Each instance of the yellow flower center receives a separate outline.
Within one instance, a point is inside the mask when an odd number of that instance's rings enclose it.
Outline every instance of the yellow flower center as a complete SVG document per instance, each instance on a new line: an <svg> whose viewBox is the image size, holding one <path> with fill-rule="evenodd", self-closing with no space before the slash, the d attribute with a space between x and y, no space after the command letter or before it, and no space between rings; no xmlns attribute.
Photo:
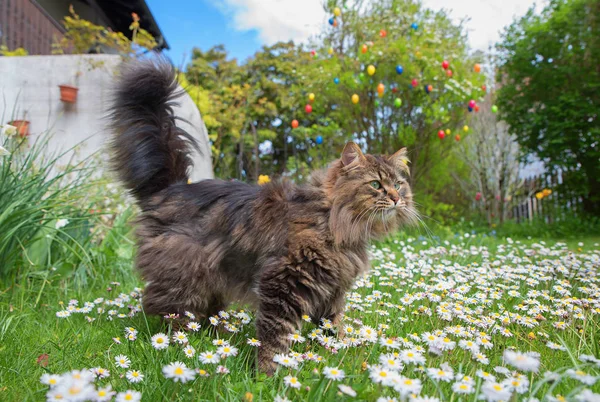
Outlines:
<svg viewBox="0 0 600 402"><path fill-rule="evenodd" d="M133 400L133 395L129 393L127 393L124 398L127 401Z"/></svg>
<svg viewBox="0 0 600 402"><path fill-rule="evenodd" d="M161 344L165 341L161 338L157 338L156 343Z"/></svg>
<svg viewBox="0 0 600 402"><path fill-rule="evenodd" d="M497 391L501 391L502 389L502 387L500 385L496 384L492 387Z"/></svg>
<svg viewBox="0 0 600 402"><path fill-rule="evenodd" d="M69 388L69 394L72 395L76 395L80 393L81 392L81 388L76 386L73 386Z"/></svg>
<svg viewBox="0 0 600 402"><path fill-rule="evenodd" d="M458 387L463 390L469 389L468 388L468 386L464 384L462 384Z"/></svg>
<svg viewBox="0 0 600 402"><path fill-rule="evenodd" d="M380 372L380 376L385 378L386 376L387 378L387 373L385 372Z"/></svg>
<svg viewBox="0 0 600 402"><path fill-rule="evenodd" d="M409 379L406 379L404 382L405 385L412 385L413 383L413 381Z"/></svg>
<svg viewBox="0 0 600 402"><path fill-rule="evenodd" d="M182 368L181 367L177 367L174 371L175 374L178 375L182 375L184 372Z"/></svg>
<svg viewBox="0 0 600 402"><path fill-rule="evenodd" d="M106 396L106 391L104 390L100 390L97 395L100 397L102 397Z"/></svg>

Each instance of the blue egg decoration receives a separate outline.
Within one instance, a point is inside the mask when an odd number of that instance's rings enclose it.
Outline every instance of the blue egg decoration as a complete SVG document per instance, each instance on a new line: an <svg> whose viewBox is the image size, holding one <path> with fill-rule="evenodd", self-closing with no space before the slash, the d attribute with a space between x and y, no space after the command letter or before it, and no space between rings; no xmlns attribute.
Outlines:
<svg viewBox="0 0 600 402"><path fill-rule="evenodd" d="M429 90L428 85L424 85L424 89L427 94L429 94Z"/></svg>
<svg viewBox="0 0 600 402"><path fill-rule="evenodd" d="M397 74L401 75L403 72L403 67L401 65L397 65L395 69Z"/></svg>
<svg viewBox="0 0 600 402"><path fill-rule="evenodd" d="M416 31L418 28L418 24L415 22L414 22L411 24L411 28Z"/></svg>
<svg viewBox="0 0 600 402"><path fill-rule="evenodd" d="M319 135L319 136L316 137L316 144L320 145L321 144L323 143L323 137Z"/></svg>
<svg viewBox="0 0 600 402"><path fill-rule="evenodd" d="M334 80L333 80L336 85L339 84L340 81L338 77L335 77Z"/></svg>
<svg viewBox="0 0 600 402"><path fill-rule="evenodd" d="M333 17L328 20L329 24L333 26L334 24L335 19Z"/></svg>
<svg viewBox="0 0 600 402"><path fill-rule="evenodd" d="M469 106L468 105L468 110L469 112L473 112L473 108Z"/></svg>

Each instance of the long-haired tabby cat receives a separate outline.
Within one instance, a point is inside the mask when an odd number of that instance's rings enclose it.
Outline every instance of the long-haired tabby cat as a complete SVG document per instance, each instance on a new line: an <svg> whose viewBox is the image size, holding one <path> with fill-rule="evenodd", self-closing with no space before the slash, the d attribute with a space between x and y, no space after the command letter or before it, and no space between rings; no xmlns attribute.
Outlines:
<svg viewBox="0 0 600 402"><path fill-rule="evenodd" d="M316 322L327 318L338 326L344 311L345 295L357 277L369 269L368 244L370 239L386 234L416 217L410 188L406 178L408 171L405 148L389 156L363 154L354 142L346 144L340 157L325 170L313 172L307 185L298 185L284 181L261 186L215 179L187 185L191 148L196 144L191 136L178 127L172 108L177 86L174 69L163 60L138 62L125 68L118 84L112 116L114 135L112 146L113 161L120 178L138 201L142 211L138 221L137 268L147 283L142 297L145 313L160 314L192 312L201 317L213 316L233 301L252 304L257 310L256 321L257 335L262 344L258 352L258 367L271 375L275 367L273 355L289 351L288 335L298 328L302 315L307 314Z"/></svg>

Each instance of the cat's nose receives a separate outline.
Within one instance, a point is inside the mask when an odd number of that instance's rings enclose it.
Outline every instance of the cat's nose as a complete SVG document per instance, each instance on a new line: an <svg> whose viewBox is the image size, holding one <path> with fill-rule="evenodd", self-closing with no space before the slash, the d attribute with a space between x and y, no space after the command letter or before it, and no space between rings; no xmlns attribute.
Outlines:
<svg viewBox="0 0 600 402"><path fill-rule="evenodd" d="M389 195L391 199L394 203L394 204L398 204L397 203L399 199L399 194L396 192L392 193L389 194Z"/></svg>

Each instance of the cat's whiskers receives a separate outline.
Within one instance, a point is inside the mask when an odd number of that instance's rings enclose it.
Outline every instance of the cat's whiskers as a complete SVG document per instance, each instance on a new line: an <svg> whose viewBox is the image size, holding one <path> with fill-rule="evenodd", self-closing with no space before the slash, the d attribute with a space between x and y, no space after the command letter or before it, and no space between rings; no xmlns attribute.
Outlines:
<svg viewBox="0 0 600 402"><path fill-rule="evenodd" d="M357 215L351 222L350 232L350 236L352 239L354 232L355 228L358 228L359 226L361 216L365 215L366 213L375 207L376 206L371 206L366 208Z"/></svg>

